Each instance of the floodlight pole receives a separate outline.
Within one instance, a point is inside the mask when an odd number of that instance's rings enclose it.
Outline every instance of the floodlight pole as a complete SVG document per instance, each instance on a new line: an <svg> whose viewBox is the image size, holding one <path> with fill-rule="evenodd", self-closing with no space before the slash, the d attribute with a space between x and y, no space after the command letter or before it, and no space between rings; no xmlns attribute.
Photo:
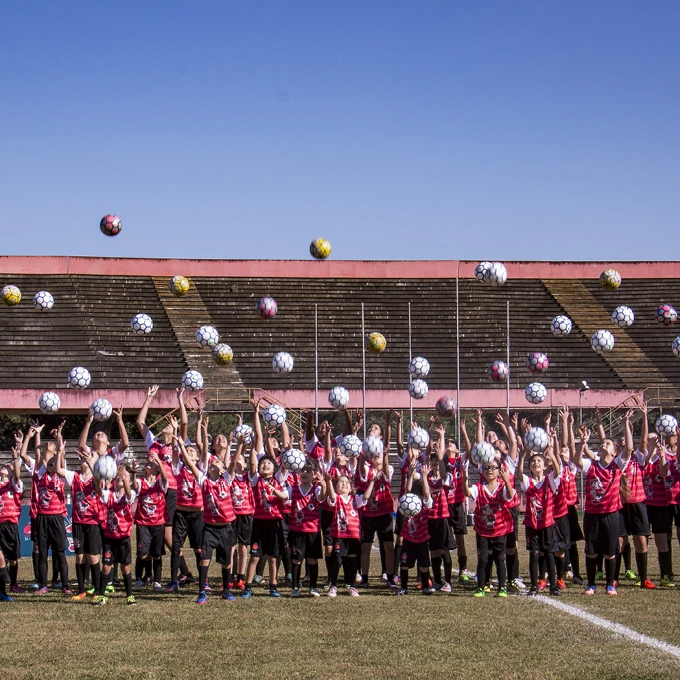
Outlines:
<svg viewBox="0 0 680 680"><path fill-rule="evenodd" d="M318 361L318 304L315 304L315 423L318 427L319 417L319 384Z"/></svg>
<svg viewBox="0 0 680 680"><path fill-rule="evenodd" d="M366 338L365 333L365 303L361 302L361 320L362 338L361 342L362 352L362 399L363 421L363 431L364 439L366 436L366 351L365 342Z"/></svg>
<svg viewBox="0 0 680 680"><path fill-rule="evenodd" d="M411 332L412 334L411 315L411 303L409 300L408 305L408 329L409 351L409 368L412 358L412 339ZM413 398L409 389L409 399L410 421L412 424L413 420ZM412 377L409 369L409 384L413 383L412 382ZM409 428L410 430L410 423Z"/></svg>

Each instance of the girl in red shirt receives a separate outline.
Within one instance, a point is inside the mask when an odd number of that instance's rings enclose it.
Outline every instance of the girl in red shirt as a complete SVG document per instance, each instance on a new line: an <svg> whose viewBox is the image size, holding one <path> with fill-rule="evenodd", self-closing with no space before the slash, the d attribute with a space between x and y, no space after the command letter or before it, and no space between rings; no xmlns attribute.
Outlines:
<svg viewBox="0 0 680 680"><path fill-rule="evenodd" d="M19 447L15 446L12 450L13 454L13 465L0 465L0 601L14 601L6 592L6 582L10 581L11 587L16 587L17 581L18 561L20 557L20 545L18 529L18 523L21 511L21 496L23 492L23 485L20 478ZM9 576L7 567L9 562Z"/></svg>

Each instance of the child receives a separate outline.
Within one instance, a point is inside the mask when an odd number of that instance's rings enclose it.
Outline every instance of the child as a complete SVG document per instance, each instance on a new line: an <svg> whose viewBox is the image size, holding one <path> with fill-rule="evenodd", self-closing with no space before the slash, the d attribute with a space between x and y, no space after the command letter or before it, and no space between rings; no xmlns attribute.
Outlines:
<svg viewBox="0 0 680 680"><path fill-rule="evenodd" d="M561 464L554 454L553 436L551 434L545 456L541 453L532 453L529 459L530 476L522 474L521 489L526 495L526 508L524 522L526 538L526 547L529 552L529 562L531 586L527 595L534 596L538 594L539 570L539 555L545 557L547 562L550 588L550 595L561 596L561 591L556 582L555 553L557 549L557 538L553 514L554 504L554 496L560 485ZM518 470L523 473L524 461L527 451L523 448L519 459ZM553 470L546 476L546 458Z"/></svg>
<svg viewBox="0 0 680 680"><path fill-rule="evenodd" d="M138 500L134 521L137 528L137 544L136 581L132 588L141 589L144 585L142 575L145 561L152 560L153 564L153 591L158 592L163 590L161 584L162 556L164 552L164 537L166 492L168 488L168 478L164 467L159 457L155 452L150 451L144 467L144 476L140 478L134 477L134 486Z"/></svg>
<svg viewBox="0 0 680 680"><path fill-rule="evenodd" d="M445 426L440 423L436 429L438 436L427 478L427 483L432 502L428 515L429 544L434 578L434 586L435 590L446 593L451 593L452 561L450 551L456 547L449 522L449 507L447 501L449 490L453 484L451 475L448 471L448 459L444 460L446 443ZM444 569L444 579L442 583L441 567L443 563Z"/></svg>
<svg viewBox="0 0 680 680"><path fill-rule="evenodd" d="M12 592L18 587L17 583L18 561L20 557L20 545L18 529L18 524L21 511L21 496L23 492L23 484L20 478L19 447L15 446L12 450L13 457L11 465L6 464L0 465L0 601L12 602L13 598L7 594L6 585L9 581Z"/></svg>
<svg viewBox="0 0 680 680"><path fill-rule="evenodd" d="M108 580L108 575L114 563L120 564L122 569L127 605L136 605L137 601L132 592L131 555L131 547L130 536L133 520L131 505L136 501L136 495L133 491L129 470L122 464L118 469L116 477L110 490L105 488L101 480L97 481L97 492L102 503L107 508L106 519L103 531L103 565L99 591L93 599L93 605L102 606L108 602L106 595L106 587Z"/></svg>
<svg viewBox="0 0 680 680"><path fill-rule="evenodd" d="M477 575L479 585L473 596L480 598L485 596L487 583L487 565L490 555L496 567L499 588L497 597L507 598L505 552L507 536L511 531L513 519L508 508L515 502L516 493L511 483L509 470L495 460L482 466L482 479L470 489L466 470L463 475L463 487L466 496L475 499L474 523L478 556Z"/></svg>
<svg viewBox="0 0 680 680"><path fill-rule="evenodd" d="M300 587L301 565L304 559L310 582L309 593L311 597L319 597L321 593L317 590L318 572L318 560L322 557L321 536L319 530L320 515L319 510L320 504L326 499L326 481L320 474L317 462L313 459L307 458L304 468L299 472L299 481L288 488L291 501L290 526L288 537L292 560L292 585L291 598L300 598Z"/></svg>
<svg viewBox="0 0 680 680"><path fill-rule="evenodd" d="M106 455L112 456L116 460L117 466L125 461L125 453L129 444L128 436L123 421L123 410L122 407L113 411L113 414L116 419L120 436L119 443L111 447L106 432L99 430L92 435L91 446L91 450L99 456ZM90 451L87 442L90 428L94 419L92 413L88 412L87 418L79 439L78 448L81 451Z"/></svg>
<svg viewBox="0 0 680 680"><path fill-rule="evenodd" d="M239 590L244 591L246 585L245 578L247 563L247 552L251 542L254 508L254 500L252 488L248 477L245 458L243 452L244 441L241 437L238 447L230 465L231 484L230 489L231 497L235 515L234 528L234 545L232 551L232 571L236 574L235 587Z"/></svg>
<svg viewBox="0 0 680 680"><path fill-rule="evenodd" d="M340 565L342 564L346 583L349 587L348 594L353 597L358 597L359 593L355 586L357 571L357 560L361 550L359 509L366 503L365 498L372 494L375 481L375 477L371 478L366 487L365 494L356 495L350 479L345 475L341 475L332 480L330 474L326 471L326 483L328 495L326 501L329 507L333 509L333 523L331 529L331 535L334 540L334 560L331 565L330 585L327 596L333 598L337 597L337 582Z"/></svg>
<svg viewBox="0 0 680 680"><path fill-rule="evenodd" d="M431 595L433 591L429 587L430 548L429 543L429 512L433 505L433 501L430 492L428 480L432 472L428 464L420 466L420 480L415 480L418 465L416 460L413 456L410 461L405 492L414 494L422 499L422 508L418 514L405 518L401 534L403 540L402 545L400 568L400 582L401 588L397 594L402 596L408 594L408 588L409 570L417 565L420 576L423 595Z"/></svg>

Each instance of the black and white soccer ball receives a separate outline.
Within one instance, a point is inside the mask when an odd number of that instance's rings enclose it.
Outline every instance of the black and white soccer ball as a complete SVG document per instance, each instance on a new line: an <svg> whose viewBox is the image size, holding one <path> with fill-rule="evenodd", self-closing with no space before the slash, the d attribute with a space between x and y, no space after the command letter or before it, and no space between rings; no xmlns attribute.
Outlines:
<svg viewBox="0 0 680 680"><path fill-rule="evenodd" d="M350 397L347 389L342 386L335 386L328 392L328 400L331 406L336 409L342 409L349 404Z"/></svg>
<svg viewBox="0 0 680 680"><path fill-rule="evenodd" d="M548 433L542 428L538 427L533 427L525 434L524 443L528 449L535 453L541 453L547 449L549 441Z"/></svg>
<svg viewBox="0 0 680 680"><path fill-rule="evenodd" d="M111 404L106 398L100 398L93 401L90 407L90 412L96 422L102 422L107 420L111 417L113 409Z"/></svg>
<svg viewBox="0 0 680 680"><path fill-rule="evenodd" d="M406 517L412 517L418 515L422 510L422 501L420 497L413 493L406 493L399 498L398 505L399 512Z"/></svg>
<svg viewBox="0 0 680 680"><path fill-rule="evenodd" d="M253 432L252 428L248 425L243 423L236 426L233 431L233 435L237 441L242 437L245 444L249 444L252 443Z"/></svg>
<svg viewBox="0 0 680 680"><path fill-rule="evenodd" d="M429 443L430 439L428 431L423 428L417 427L411 429L408 436L408 444L413 448L421 451L426 449Z"/></svg>
<svg viewBox="0 0 680 680"><path fill-rule="evenodd" d="M54 303L54 299L51 293L44 291L39 291L34 295L33 299L33 303L34 307L40 311L48 311L53 308Z"/></svg>
<svg viewBox="0 0 680 680"><path fill-rule="evenodd" d="M569 317L562 315L557 315L551 322L551 332L556 336L566 336L571 332L572 328L572 323Z"/></svg>
<svg viewBox="0 0 680 680"><path fill-rule="evenodd" d="M673 352L676 356L680 356L680 335L673 340L672 344L672 348Z"/></svg>
<svg viewBox="0 0 680 680"><path fill-rule="evenodd" d="M196 332L195 335L196 342L202 347L213 347L219 343L219 333L215 327L208 325L201 326Z"/></svg>
<svg viewBox="0 0 680 680"><path fill-rule="evenodd" d="M492 444L484 441L474 445L470 452L470 458L475 465L492 463L495 458L496 452Z"/></svg>
<svg viewBox="0 0 680 680"><path fill-rule="evenodd" d="M350 458L355 458L362 452L362 442L360 438L354 435L346 435L341 440L338 446L338 450L344 455Z"/></svg>
<svg viewBox="0 0 680 680"><path fill-rule="evenodd" d="M185 390L192 392L201 390L203 387L204 379L201 373L196 370L190 370L185 372L182 378L182 384Z"/></svg>
<svg viewBox="0 0 680 680"><path fill-rule="evenodd" d="M418 357L412 358L409 364L409 370L411 377L415 379L427 377L429 373L430 367L429 361L423 357Z"/></svg>
<svg viewBox="0 0 680 680"><path fill-rule="evenodd" d="M265 423L269 425L280 426L286 421L286 412L284 408L277 404L273 404L264 409L263 415Z"/></svg>
<svg viewBox="0 0 680 680"><path fill-rule="evenodd" d="M88 369L82 366L78 366L73 368L69 371L67 380L68 382L68 386L78 389L85 389L91 384L91 375Z"/></svg>
<svg viewBox="0 0 680 680"><path fill-rule="evenodd" d="M49 414L58 412L60 405L60 398L56 393L48 391L43 393L40 395L38 404L40 409L43 413Z"/></svg>
<svg viewBox="0 0 680 680"><path fill-rule="evenodd" d="M302 470L306 463L306 457L304 453L298 449L292 448L282 452L281 457L281 461L283 465L287 470L295 472Z"/></svg>
<svg viewBox="0 0 680 680"><path fill-rule="evenodd" d="M429 390L427 383L423 380L417 379L411 382L408 387L409 393L414 399L420 399L424 398L427 394Z"/></svg>
<svg viewBox="0 0 680 680"><path fill-rule="evenodd" d="M294 366L294 360L291 354L282 350L281 352L276 353L272 359L272 366L274 370L279 373L288 373L292 371Z"/></svg>
<svg viewBox="0 0 680 680"><path fill-rule="evenodd" d="M531 382L525 389L525 397L531 404L538 404L544 401L547 396L547 391L544 385L538 382Z"/></svg>
<svg viewBox="0 0 680 680"><path fill-rule="evenodd" d="M607 330L598 330L591 336L591 345L594 350L599 353L607 352L612 350L615 344L615 339L612 333Z"/></svg>
<svg viewBox="0 0 680 680"><path fill-rule="evenodd" d="M668 436L674 434L676 434L678 425L677 419L673 416L669 414L663 414L656 420L655 427L659 436Z"/></svg>
<svg viewBox="0 0 680 680"><path fill-rule="evenodd" d="M634 323L634 311L629 307L621 305L617 307L612 313L612 320L615 325L622 328L629 327Z"/></svg>
<svg viewBox="0 0 680 680"><path fill-rule="evenodd" d="M490 262L483 261L476 266L474 274L476 279L481 282L486 282L487 278L487 273L492 266Z"/></svg>
<svg viewBox="0 0 680 680"><path fill-rule="evenodd" d="M368 436L363 442L362 447L363 453L370 459L374 458L382 454L384 449L384 446L382 438L373 436Z"/></svg>
<svg viewBox="0 0 680 680"><path fill-rule="evenodd" d="M151 332L153 328L153 323L152 319L148 314L140 313L134 316L131 321L131 327L134 332L141 335L147 334Z"/></svg>

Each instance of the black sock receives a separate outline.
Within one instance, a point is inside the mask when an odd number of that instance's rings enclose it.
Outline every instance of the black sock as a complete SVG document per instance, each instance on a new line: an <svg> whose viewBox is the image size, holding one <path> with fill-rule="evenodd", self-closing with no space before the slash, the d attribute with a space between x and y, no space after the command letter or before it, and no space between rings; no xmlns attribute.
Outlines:
<svg viewBox="0 0 680 680"><path fill-rule="evenodd" d="M384 544L383 542L379 540L379 546L381 565L381 574L387 572L386 568L385 549Z"/></svg>
<svg viewBox="0 0 680 680"><path fill-rule="evenodd" d="M229 566L222 568L223 591L230 591L230 587L231 571Z"/></svg>
<svg viewBox="0 0 680 680"><path fill-rule="evenodd" d="M561 556L555 555L555 559L556 573L557 580L563 580L565 576L566 568L566 560L564 555Z"/></svg>
<svg viewBox="0 0 680 680"><path fill-rule="evenodd" d="M368 575L366 574L362 574L361 576L361 580L362 584L367 584L368 582Z"/></svg>
<svg viewBox="0 0 680 680"><path fill-rule="evenodd" d="M99 562L90 565L91 577L91 582L95 589L95 593L99 591L101 582L101 566Z"/></svg>
<svg viewBox="0 0 680 680"><path fill-rule="evenodd" d="M91 567L90 563L88 562L86 557L83 563L83 572L84 582L87 582L91 577L91 571L90 567Z"/></svg>
<svg viewBox="0 0 680 680"><path fill-rule="evenodd" d="M318 563L309 563L307 566L310 584L310 589L317 589L318 579L319 567Z"/></svg>
<svg viewBox="0 0 680 680"><path fill-rule="evenodd" d="M119 563L115 562L114 563L110 572L110 583L114 580L118 579L119 573Z"/></svg>
<svg viewBox="0 0 680 680"><path fill-rule="evenodd" d="M636 559L636 563L638 571L638 576L640 580L641 587L644 587L644 584L647 579L647 553L641 553L635 552Z"/></svg>
<svg viewBox="0 0 680 680"><path fill-rule="evenodd" d="M340 564L338 563L337 559L333 559L329 576L330 578L330 582L331 586L337 586L337 582L339 571Z"/></svg>
<svg viewBox="0 0 680 680"><path fill-rule="evenodd" d="M144 578L148 580L151 578L152 574L152 559L150 558L146 558L148 559L144 561Z"/></svg>
<svg viewBox="0 0 680 680"><path fill-rule="evenodd" d="M183 555L180 555L179 560L179 566L180 574L183 576L188 576L189 572L185 559Z"/></svg>
<svg viewBox="0 0 680 680"><path fill-rule="evenodd" d="M614 580L619 581L620 579L620 574L622 558L622 555L619 549L617 548L614 560L615 564L614 575Z"/></svg>
<svg viewBox="0 0 680 680"><path fill-rule="evenodd" d="M544 580L547 569L547 567L545 555L541 555L539 554L538 558L539 576L539 580Z"/></svg>
<svg viewBox="0 0 680 680"><path fill-rule="evenodd" d="M202 558L201 554L199 553L194 553L195 559L196 569L196 573L197 575L200 568L200 562ZM237 560L237 554L234 555L234 560Z"/></svg>
<svg viewBox="0 0 680 680"><path fill-rule="evenodd" d="M401 569L400 572L400 579L401 587L404 591L408 589L408 581L409 571L406 569Z"/></svg>
<svg viewBox="0 0 680 680"><path fill-rule="evenodd" d="M349 566L348 573L349 581L348 585L351 587L356 587L356 577L358 570L358 564L359 556L349 556Z"/></svg>
<svg viewBox="0 0 680 680"><path fill-rule="evenodd" d="M34 573L34 578L37 583L40 583L40 579L39 556L39 552L32 552L32 561ZM45 584L40 584L43 585Z"/></svg>
<svg viewBox="0 0 680 680"><path fill-rule="evenodd" d="M173 553L171 555L170 566L171 570L170 579L171 582L177 582L178 578L178 574L180 566L180 555Z"/></svg>
<svg viewBox="0 0 680 680"><path fill-rule="evenodd" d="M670 566L671 562L670 557L670 552L664 552L658 551L658 559L661 573L661 577L668 576L670 572Z"/></svg>
<svg viewBox="0 0 680 680"><path fill-rule="evenodd" d="M116 571L115 569L115 565L114 564L114 568L111 569L108 574L106 580L108 584L113 585L113 582Z"/></svg>
<svg viewBox="0 0 680 680"><path fill-rule="evenodd" d="M68 571L68 565L64 551L58 551L57 557L61 579L62 587L66 589L69 588Z"/></svg>
<svg viewBox="0 0 680 680"><path fill-rule="evenodd" d="M670 576L673 574L672 569L672 533L669 533L667 542L669 559L668 560L668 570L667 575Z"/></svg>
<svg viewBox="0 0 680 680"><path fill-rule="evenodd" d="M532 588L537 588L538 580L539 565L538 554L536 551L531 551L529 555L529 569L531 584Z"/></svg>
<svg viewBox="0 0 680 680"><path fill-rule="evenodd" d="M425 571L425 572L419 570L421 582L422 589L424 590L428 588L429 588L429 571Z"/></svg>
<svg viewBox="0 0 680 680"><path fill-rule="evenodd" d="M292 578L292 589L300 589L300 580L301 564L293 562L292 565L292 570L291 574Z"/></svg>
<svg viewBox="0 0 680 680"><path fill-rule="evenodd" d="M478 588L484 588L487 584L487 566L488 554L486 558L482 558L480 554L478 557L477 568L477 572Z"/></svg>
<svg viewBox="0 0 680 680"><path fill-rule="evenodd" d="M597 557L588 557L587 554L585 559L586 563L586 569L587 583L590 587L595 585L595 576L597 569Z"/></svg>
<svg viewBox="0 0 680 680"><path fill-rule="evenodd" d="M135 562L135 579L139 581L143 576L145 561L138 556L137 555Z"/></svg>
<svg viewBox="0 0 680 680"><path fill-rule="evenodd" d="M603 561L604 563L604 558L602 554L598 554L596 560L596 566L597 564L596 571L599 572L603 572L604 570Z"/></svg>
<svg viewBox="0 0 680 680"><path fill-rule="evenodd" d="M292 571L292 563L290 549L286 547L281 557L281 561L283 564L285 573L283 577L287 577Z"/></svg>
<svg viewBox="0 0 680 680"><path fill-rule="evenodd" d="M52 582L59 582L59 562L58 555L53 550L52 555Z"/></svg>
<svg viewBox="0 0 680 680"><path fill-rule="evenodd" d="M517 560L518 556L516 552L512 554L506 554L506 562L507 574L511 581L514 580L513 574L515 569L515 564Z"/></svg>
<svg viewBox="0 0 680 680"><path fill-rule="evenodd" d="M554 554L552 553L547 553L546 557L548 572L548 578L549 584L551 588L556 588L556 568Z"/></svg>
<svg viewBox="0 0 680 680"><path fill-rule="evenodd" d="M625 570L627 571L631 569L631 548L630 543L626 543L623 547L622 554L623 561Z"/></svg>
<svg viewBox="0 0 680 680"><path fill-rule="evenodd" d="M17 563L9 565L9 571L10 583L12 586L17 584L18 566L18 561Z"/></svg>
<svg viewBox="0 0 680 680"><path fill-rule="evenodd" d="M123 578L126 595L129 598L132 594L132 573L130 572L128 573L123 573Z"/></svg>
<svg viewBox="0 0 680 680"><path fill-rule="evenodd" d="M42 587L47 587L47 575L48 571L47 558L47 554L41 553L39 555L39 563L38 567L39 571L38 584Z"/></svg>
<svg viewBox="0 0 680 680"><path fill-rule="evenodd" d="M506 587L507 578L506 555L504 554L499 554L494 557L494 561L496 568L498 581L498 585L499 589Z"/></svg>
<svg viewBox="0 0 680 680"><path fill-rule="evenodd" d="M616 562L615 558L611 559L604 559L604 566L606 582L607 586L613 585L614 579L615 581Z"/></svg>
<svg viewBox="0 0 680 680"><path fill-rule="evenodd" d="M441 575L442 556L433 556L431 560L434 582L441 585L442 573Z"/></svg>
<svg viewBox="0 0 680 680"><path fill-rule="evenodd" d="M199 592L204 592L208 573L209 565L205 566L199 566Z"/></svg>
<svg viewBox="0 0 680 680"><path fill-rule="evenodd" d="M161 580L162 566L162 562L161 558L153 558L153 573L154 583L159 583L160 585Z"/></svg>
<svg viewBox="0 0 680 680"><path fill-rule="evenodd" d="M333 555L332 554L330 555L326 555L324 559L325 559L325 563L328 581L330 582L330 576L332 572L333 566L332 566L335 559Z"/></svg>
<svg viewBox="0 0 680 680"><path fill-rule="evenodd" d="M1 568L0 569L0 593L6 594L6 584L9 580L8 571L6 566Z"/></svg>
<svg viewBox="0 0 680 680"><path fill-rule="evenodd" d="M78 593L85 593L84 582L84 564L76 562L75 569L76 569L76 573L78 588Z"/></svg>
<svg viewBox="0 0 680 680"><path fill-rule="evenodd" d="M572 572L575 577L580 578L579 555L578 546L575 542L574 544L570 546L569 553L569 558Z"/></svg>
<svg viewBox="0 0 680 680"><path fill-rule="evenodd" d="M106 586L108 582L108 574L107 574L103 576L106 576L100 580L100 586L97 592L100 596L105 596L106 592Z"/></svg>
<svg viewBox="0 0 680 680"><path fill-rule="evenodd" d="M449 584L451 583L452 569L452 565L451 554L447 549L442 555L442 560L444 568L444 581Z"/></svg>
<svg viewBox="0 0 680 680"><path fill-rule="evenodd" d="M459 575L463 573L467 568L467 555L461 555L459 552L458 559L459 571Z"/></svg>
<svg viewBox="0 0 680 680"><path fill-rule="evenodd" d="M493 560L492 556L490 554L486 564L485 575L485 584L490 584L492 578Z"/></svg>
<svg viewBox="0 0 680 680"><path fill-rule="evenodd" d="M394 546L394 568L395 574L399 568L401 563L402 545L398 544Z"/></svg>
<svg viewBox="0 0 680 680"><path fill-rule="evenodd" d="M344 581L345 579L345 585L349 587L354 585L350 579L350 569L349 565L350 559L348 555L347 557L343 558L342 562Z"/></svg>

